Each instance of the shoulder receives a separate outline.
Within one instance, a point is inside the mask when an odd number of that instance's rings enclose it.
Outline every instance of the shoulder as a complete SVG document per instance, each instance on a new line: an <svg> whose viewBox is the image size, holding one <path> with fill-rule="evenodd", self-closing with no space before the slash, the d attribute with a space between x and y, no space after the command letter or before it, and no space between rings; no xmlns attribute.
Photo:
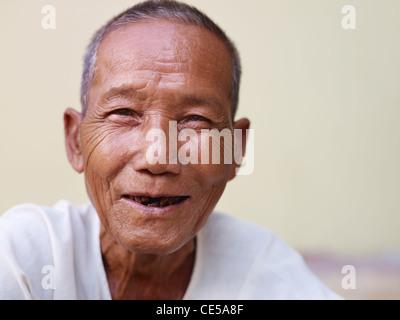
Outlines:
<svg viewBox="0 0 400 320"><path fill-rule="evenodd" d="M211 242L215 251L219 250L224 251L235 248L234 255L238 254L252 256L275 239L275 235L269 230L257 224L220 212L213 212L210 216L205 226L201 231L201 236L206 243Z"/></svg>
<svg viewBox="0 0 400 320"><path fill-rule="evenodd" d="M50 227L49 223L53 225L61 224L67 219L80 219L90 215L90 205L86 204L81 206L75 206L71 203L65 200L59 200L53 207L43 206L31 203L21 204L13 207L0 216L0 227L9 226L13 226L21 228L26 227L30 229L32 223L36 226Z"/></svg>
<svg viewBox="0 0 400 320"><path fill-rule="evenodd" d="M28 249L33 246L47 247L55 240L60 243L69 238L74 233L73 229L85 228L85 225L90 225L91 220L93 220L93 213L89 204L81 206L76 206L65 200L61 200L52 207L43 206L29 203L15 206L9 210L0 217L0 236L3 244L5 243L21 250Z"/></svg>
<svg viewBox="0 0 400 320"><path fill-rule="evenodd" d="M224 287L229 287L229 292L237 292L236 298L243 299L341 299L330 290L309 270L300 254L267 228L248 221L220 213L213 213L201 232L202 250L202 257L212 258L215 262L214 269L218 269L225 279ZM221 267L215 266L219 264Z"/></svg>
<svg viewBox="0 0 400 320"><path fill-rule="evenodd" d="M2 285L0 289L0 299L52 299L54 292L50 290L43 291L42 281L44 274L52 267L63 272L68 267L62 265L62 261L73 260L74 250L74 239L78 233L85 234L84 230L93 223L93 215L89 205L77 207L66 201L60 201L53 207L49 207L32 204L24 204L13 207L0 217L0 281Z"/></svg>

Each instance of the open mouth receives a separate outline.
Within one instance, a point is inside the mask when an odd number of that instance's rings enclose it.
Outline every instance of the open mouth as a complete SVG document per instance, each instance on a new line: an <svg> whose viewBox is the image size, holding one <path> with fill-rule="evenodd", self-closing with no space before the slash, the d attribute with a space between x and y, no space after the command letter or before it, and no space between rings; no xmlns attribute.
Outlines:
<svg viewBox="0 0 400 320"><path fill-rule="evenodd" d="M150 207L165 207L178 204L189 198L188 196L183 196L161 197L154 197L156 198L145 196L134 196L124 195L123 197L127 199L129 199L143 205Z"/></svg>

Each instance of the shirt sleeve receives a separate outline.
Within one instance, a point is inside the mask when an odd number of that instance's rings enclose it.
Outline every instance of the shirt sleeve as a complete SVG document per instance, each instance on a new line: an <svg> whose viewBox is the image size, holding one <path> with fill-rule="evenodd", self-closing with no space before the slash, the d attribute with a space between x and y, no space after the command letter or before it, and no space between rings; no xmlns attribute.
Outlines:
<svg viewBox="0 0 400 320"><path fill-rule="evenodd" d="M0 217L0 300L21 300L44 299L52 299L52 294L51 290L45 290L43 284L46 284L48 274L42 272L47 270L46 266L52 265L51 245L46 231L46 227L40 217L43 213L39 207L32 205L21 205L13 208Z"/></svg>
<svg viewBox="0 0 400 320"><path fill-rule="evenodd" d="M262 249L254 260L243 286L240 297L242 299L274 299L297 300L341 300L343 298L331 290L320 280L315 276L305 263L301 255L295 250L289 246L279 238L274 235L272 235L270 240Z"/></svg>

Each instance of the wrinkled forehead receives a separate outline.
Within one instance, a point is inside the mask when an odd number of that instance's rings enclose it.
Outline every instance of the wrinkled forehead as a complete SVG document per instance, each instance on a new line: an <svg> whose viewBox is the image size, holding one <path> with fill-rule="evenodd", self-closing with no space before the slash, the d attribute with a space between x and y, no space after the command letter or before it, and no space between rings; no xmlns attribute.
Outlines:
<svg viewBox="0 0 400 320"><path fill-rule="evenodd" d="M121 81L129 81L129 77L148 79L152 77L162 78L167 81L186 81L193 84L197 83L223 91L229 98L232 72L230 54L225 44L216 35L201 27L163 20L151 20L132 23L112 31L106 35L99 47L97 54L95 78L94 85L104 87L119 85Z"/></svg>

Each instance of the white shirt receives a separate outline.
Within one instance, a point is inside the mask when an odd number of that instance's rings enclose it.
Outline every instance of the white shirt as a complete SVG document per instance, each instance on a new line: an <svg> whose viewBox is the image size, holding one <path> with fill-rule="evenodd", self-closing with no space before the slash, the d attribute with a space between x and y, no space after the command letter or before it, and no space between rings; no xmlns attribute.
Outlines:
<svg viewBox="0 0 400 320"><path fill-rule="evenodd" d="M107 279L102 260L99 237L100 231L100 222L94 207L90 204L77 207L66 201L60 201L52 208L29 204L25 204L14 207L0 217L0 299L81 299L90 300L111 299ZM252 223L220 213L213 212L197 236L195 262L194 269L184 299L191 300L202 299L206 300L223 299L227 300L244 299L341 299L312 274L299 254L268 230Z"/></svg>

